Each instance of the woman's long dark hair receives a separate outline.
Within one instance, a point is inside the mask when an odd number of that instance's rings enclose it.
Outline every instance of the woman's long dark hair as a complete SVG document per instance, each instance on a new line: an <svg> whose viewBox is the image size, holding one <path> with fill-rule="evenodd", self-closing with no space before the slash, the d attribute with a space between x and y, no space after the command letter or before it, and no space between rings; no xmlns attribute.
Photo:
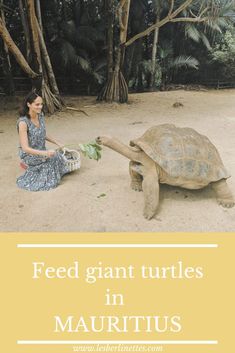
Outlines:
<svg viewBox="0 0 235 353"><path fill-rule="evenodd" d="M20 116L26 116L29 120L30 118L29 112L29 108L27 104L27 103L32 104L35 100L38 97L42 97L34 91L31 91L25 98L22 104L22 106L19 112Z"/></svg>

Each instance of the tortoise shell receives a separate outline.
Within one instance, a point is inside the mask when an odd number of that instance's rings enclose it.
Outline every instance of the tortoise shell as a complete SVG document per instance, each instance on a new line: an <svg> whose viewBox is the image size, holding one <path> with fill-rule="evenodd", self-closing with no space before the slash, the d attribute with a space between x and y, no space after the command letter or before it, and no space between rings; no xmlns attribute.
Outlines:
<svg viewBox="0 0 235 353"><path fill-rule="evenodd" d="M131 141L130 146L137 146L142 150L153 160L172 178L179 178L197 183L198 182L206 185L210 183L223 179L227 179L230 175L225 168L218 152L216 148L206 136L200 134L191 128L179 128L172 124L161 124L163 125L154 126L147 130L141 137Z"/></svg>

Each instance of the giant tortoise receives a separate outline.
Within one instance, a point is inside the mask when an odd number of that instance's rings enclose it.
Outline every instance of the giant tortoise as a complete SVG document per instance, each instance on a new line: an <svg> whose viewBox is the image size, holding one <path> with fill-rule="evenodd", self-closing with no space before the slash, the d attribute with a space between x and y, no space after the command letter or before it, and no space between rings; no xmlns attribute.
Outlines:
<svg viewBox="0 0 235 353"><path fill-rule="evenodd" d="M106 146L116 151L130 159L130 165L129 169L131 178L131 188L138 191L143 191L145 204L144 209L144 214L145 218L150 219L156 214L159 201L159 184L167 184L188 189L199 189L211 184L217 196L218 203L225 207L234 207L234 200L232 194L225 180L230 176L225 168L216 148L206 136L200 134L191 128L179 128L172 124L163 124L149 128L140 138L130 141L130 146L125 145L119 141L111 137L103 136L97 138L96 142Z"/></svg>

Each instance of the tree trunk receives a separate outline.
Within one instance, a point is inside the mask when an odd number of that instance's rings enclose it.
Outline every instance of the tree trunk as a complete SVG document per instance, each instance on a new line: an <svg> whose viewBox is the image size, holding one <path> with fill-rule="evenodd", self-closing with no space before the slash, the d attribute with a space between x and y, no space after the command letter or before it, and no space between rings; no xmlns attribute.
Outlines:
<svg viewBox="0 0 235 353"><path fill-rule="evenodd" d="M108 61L108 79L109 79L113 71L113 28L114 24L113 7L113 0L106 0L106 8L108 21L107 22L108 27L107 36L107 43L108 53L107 57Z"/></svg>
<svg viewBox="0 0 235 353"><path fill-rule="evenodd" d="M124 73L127 84L128 86L130 78L130 77L132 70L133 61L136 47L136 41L129 49L128 55L125 56L128 56L126 62L126 67L124 69Z"/></svg>
<svg viewBox="0 0 235 353"><path fill-rule="evenodd" d="M26 72L30 78L35 78L39 75L33 71L18 48L15 44L10 35L7 29L4 25L1 18L0 19L0 35L11 53L13 54L16 60L24 72Z"/></svg>
<svg viewBox="0 0 235 353"><path fill-rule="evenodd" d="M46 104L48 110L51 114L56 110L61 110L64 104L60 96L59 90L56 81L53 69L51 63L50 58L48 54L46 46L41 29L37 20L36 18L36 25L39 37L40 46L41 50L41 56L43 60L43 75L42 90L42 94Z"/></svg>
<svg viewBox="0 0 235 353"><path fill-rule="evenodd" d="M42 73L41 56L39 42L39 37L36 24L36 20L35 9L34 0L27 0L28 9L29 19L31 31L32 43L32 47L34 51L35 59L35 65L39 71L41 73Z"/></svg>
<svg viewBox="0 0 235 353"><path fill-rule="evenodd" d="M31 62L32 61L31 54L30 34L27 18L25 10L25 8L24 4L22 0L19 0L19 6L21 21L23 27L25 39L26 52L26 56L27 62Z"/></svg>
<svg viewBox="0 0 235 353"><path fill-rule="evenodd" d="M2 57L2 63L3 71L5 78L5 85L4 90L7 95L14 95L15 91L15 88L12 73L11 69L11 65L9 53L8 48L4 41L3 40ZM5 16L3 8L3 0L0 0L0 16L5 27Z"/></svg>
<svg viewBox="0 0 235 353"><path fill-rule="evenodd" d="M131 0L125 0L121 2L123 2L123 6L122 19L123 28L121 32L120 38L121 42L121 44L124 44L126 41L127 36L128 22L129 18L130 6Z"/></svg>
<svg viewBox="0 0 235 353"><path fill-rule="evenodd" d="M156 62L157 50L159 35L159 27L157 27L156 29L155 27L154 34L153 44L152 53L152 60L151 64L152 64L151 72L150 85L150 89L153 90L155 78ZM159 11L156 18L156 22L159 22L160 20L160 16Z"/></svg>
<svg viewBox="0 0 235 353"><path fill-rule="evenodd" d="M37 19L35 11L34 0L27 0L32 38L32 45L35 56L35 64L38 68L41 77L41 81L34 81L33 84L42 95L46 109L51 115L57 110L61 110L63 105L62 101L60 97L54 74L46 47L42 32ZM40 6L39 2L37 0L38 10Z"/></svg>
<svg viewBox="0 0 235 353"><path fill-rule="evenodd" d="M44 100L46 109L52 114L57 110L61 110L63 105L62 99L60 97L54 74L46 47L42 32L38 23L35 13L34 0L27 0L27 7L29 22L31 30L32 40L30 44L31 46L31 51L34 55L34 64L39 74L36 73L32 70L22 54L15 44L1 18L0 19L0 35L3 39L9 50L12 52L20 66L28 75L33 80L32 84L40 91ZM22 7L21 8L23 16L24 14L23 2L21 2ZM25 19L25 15L21 18Z"/></svg>
<svg viewBox="0 0 235 353"><path fill-rule="evenodd" d="M36 13L39 25L42 31L42 22L41 11L40 0L36 0Z"/></svg>
<svg viewBox="0 0 235 353"><path fill-rule="evenodd" d="M59 95L59 90L56 81L53 69L51 63L50 58L48 54L46 46L43 35L38 22L36 22L37 29L38 31L40 44L41 52L42 57L45 64L46 68L50 81L51 84L52 92L58 95Z"/></svg>
<svg viewBox="0 0 235 353"><path fill-rule="evenodd" d="M113 69L113 62L111 67L112 60L110 60L108 65L109 69L108 79L105 86L100 94L97 99L101 101L126 103L128 100L128 87L122 72L122 66L124 61L125 51L124 43L125 43L127 35L128 22L130 5L130 0L121 0L117 11L117 15L119 19L119 28L120 32L119 37L119 45L117 50L115 63L115 67ZM108 38L111 33L113 39L113 30L111 30L111 23L109 23L108 34ZM109 44L112 43L112 47L113 49L113 40L109 39ZM113 0L108 5L113 7ZM112 49L107 56L111 55Z"/></svg>
<svg viewBox="0 0 235 353"><path fill-rule="evenodd" d="M114 35L113 31L114 23L114 0L106 0L105 3L105 9L107 16L106 15L107 21L107 81L97 98L97 100L102 101L102 100L109 101L109 97L110 96L112 96L111 91L110 93L113 78L114 60L113 56L114 54ZM109 96L108 97L108 93L109 91ZM111 102L113 100L111 99L110 99Z"/></svg>
<svg viewBox="0 0 235 353"><path fill-rule="evenodd" d="M32 81L32 85L39 93L42 89L43 71L42 67L41 56L39 41L39 36L37 28L36 21L35 7L34 0L27 0L28 10L28 16L30 25L31 33L31 37L32 43L31 48L33 55L33 62L32 64L35 70L35 71L39 73L39 77L36 79Z"/></svg>

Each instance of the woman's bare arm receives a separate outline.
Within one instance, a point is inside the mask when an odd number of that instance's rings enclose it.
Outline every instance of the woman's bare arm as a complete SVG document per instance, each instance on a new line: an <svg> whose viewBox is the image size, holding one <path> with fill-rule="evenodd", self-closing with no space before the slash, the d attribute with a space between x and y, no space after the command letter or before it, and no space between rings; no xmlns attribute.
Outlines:
<svg viewBox="0 0 235 353"><path fill-rule="evenodd" d="M58 146L58 147L62 147L63 145L59 142L50 136L48 134L46 137L46 141L50 142Z"/></svg>

